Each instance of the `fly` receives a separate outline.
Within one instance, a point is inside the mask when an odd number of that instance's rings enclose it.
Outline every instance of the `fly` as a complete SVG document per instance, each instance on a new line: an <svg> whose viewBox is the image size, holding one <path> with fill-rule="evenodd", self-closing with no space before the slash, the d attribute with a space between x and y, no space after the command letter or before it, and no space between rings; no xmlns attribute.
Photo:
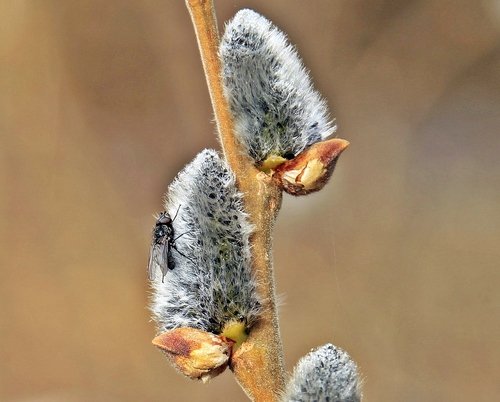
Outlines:
<svg viewBox="0 0 500 402"><path fill-rule="evenodd" d="M152 241L148 266L148 273L150 281L154 279L154 271L157 265L160 269L162 274L162 283L169 269L172 270L175 268L175 261L172 254L172 250L174 250L182 256L190 259L177 249L175 241L186 233L184 233L176 237L174 233L173 223L176 218L180 208L180 205L173 219L171 217L169 213L165 211L161 212L154 226L152 234Z"/></svg>

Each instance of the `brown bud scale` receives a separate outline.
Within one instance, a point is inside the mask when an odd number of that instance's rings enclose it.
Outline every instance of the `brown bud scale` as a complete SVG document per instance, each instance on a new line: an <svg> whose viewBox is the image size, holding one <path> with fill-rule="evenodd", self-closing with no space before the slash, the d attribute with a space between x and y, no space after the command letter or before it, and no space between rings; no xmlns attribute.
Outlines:
<svg viewBox="0 0 500 402"><path fill-rule="evenodd" d="M162 333L151 342L156 346L167 356L174 366L182 373L192 379L199 379L205 382L216 376L225 370L228 364L234 342L227 338L194 328L184 327L175 329Z"/></svg>

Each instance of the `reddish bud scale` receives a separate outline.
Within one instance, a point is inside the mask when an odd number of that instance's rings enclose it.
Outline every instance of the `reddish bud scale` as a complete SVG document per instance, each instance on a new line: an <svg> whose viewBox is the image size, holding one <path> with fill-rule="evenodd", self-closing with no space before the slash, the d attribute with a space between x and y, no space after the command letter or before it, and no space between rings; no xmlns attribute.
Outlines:
<svg viewBox="0 0 500 402"><path fill-rule="evenodd" d="M292 195L305 195L322 189L331 177L337 161L341 153L346 149L349 144L346 140L334 138L326 141L317 142L292 159L283 163L276 168L272 177L283 190Z"/></svg>

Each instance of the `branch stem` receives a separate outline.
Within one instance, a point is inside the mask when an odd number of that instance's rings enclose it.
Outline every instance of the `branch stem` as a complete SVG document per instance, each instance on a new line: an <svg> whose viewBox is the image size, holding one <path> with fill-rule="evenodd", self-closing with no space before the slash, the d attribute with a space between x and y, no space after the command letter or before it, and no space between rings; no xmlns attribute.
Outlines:
<svg viewBox="0 0 500 402"><path fill-rule="evenodd" d="M255 229L251 237L252 267L257 283L257 289L265 305L260 321L252 328L247 340L234 354L232 360L232 369L239 383L251 399L258 402L277 401L284 387L284 372L282 344L279 332L272 261L272 231L276 217L281 205L281 192L268 176L257 169L250 158L246 156L235 136L233 118L223 91L221 72L221 64L218 53L219 39L213 0L186 0L186 4L191 16L195 30L217 125L219 135L226 160L235 174L238 187L244 194L245 209Z"/></svg>

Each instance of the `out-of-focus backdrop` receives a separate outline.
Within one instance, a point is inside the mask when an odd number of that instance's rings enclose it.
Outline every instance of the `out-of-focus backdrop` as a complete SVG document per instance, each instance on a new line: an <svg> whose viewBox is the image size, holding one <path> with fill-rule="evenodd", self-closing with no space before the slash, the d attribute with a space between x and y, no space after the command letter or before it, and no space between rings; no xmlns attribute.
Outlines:
<svg viewBox="0 0 500 402"><path fill-rule="evenodd" d="M252 8L268 17L289 34L338 120L338 135L352 143L341 158L332 181L318 194L295 199L285 197L275 234L276 290L285 297L280 316L288 370L311 348L331 341L349 351L363 372L365 401L494 401L500 396L500 12L499 0L410 0L234 1L216 2L220 25L242 7ZM161 196L176 173L204 147L217 147L209 99L190 19L182 1L96 1L1 1L0 7L0 400L12 402L149 401L246 401L229 371L206 386L179 376L150 343L155 332L147 310L146 264L154 213L161 210Z"/></svg>

